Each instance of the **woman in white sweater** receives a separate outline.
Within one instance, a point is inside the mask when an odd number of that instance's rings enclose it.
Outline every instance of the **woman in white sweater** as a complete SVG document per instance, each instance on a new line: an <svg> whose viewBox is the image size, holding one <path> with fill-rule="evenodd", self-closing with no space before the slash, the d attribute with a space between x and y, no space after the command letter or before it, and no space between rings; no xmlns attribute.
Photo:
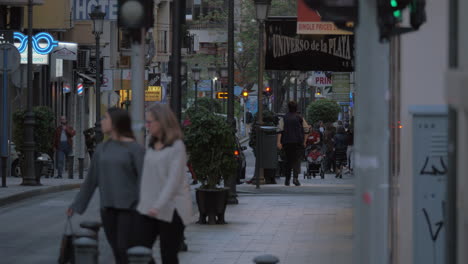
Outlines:
<svg viewBox="0 0 468 264"><path fill-rule="evenodd" d="M190 193L190 189L185 177L187 157L181 129L174 114L166 104L156 104L146 113L146 126L151 136L149 146L145 155L140 191L140 197L137 209L140 215L137 220L138 234L138 244L151 248L159 234L162 262L164 264L179 264L177 255L179 247L182 241L184 228L192 219L192 203Z"/></svg>

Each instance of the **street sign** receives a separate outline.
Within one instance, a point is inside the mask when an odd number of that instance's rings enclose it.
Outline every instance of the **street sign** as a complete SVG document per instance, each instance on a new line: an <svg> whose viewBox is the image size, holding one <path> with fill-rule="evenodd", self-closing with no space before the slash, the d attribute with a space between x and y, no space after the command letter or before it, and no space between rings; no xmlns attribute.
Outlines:
<svg viewBox="0 0 468 264"><path fill-rule="evenodd" d="M217 92L216 94L216 98L219 99L228 99L228 92Z"/></svg>
<svg viewBox="0 0 468 264"><path fill-rule="evenodd" d="M20 54L15 46L11 44L1 44L0 47L0 74L3 74L4 71L11 73L15 71L19 68L20 64L21 57Z"/></svg>

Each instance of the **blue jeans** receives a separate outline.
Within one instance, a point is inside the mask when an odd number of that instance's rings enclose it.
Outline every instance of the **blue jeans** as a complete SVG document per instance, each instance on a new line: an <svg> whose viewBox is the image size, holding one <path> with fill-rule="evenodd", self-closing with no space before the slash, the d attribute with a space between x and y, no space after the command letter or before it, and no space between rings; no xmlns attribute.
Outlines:
<svg viewBox="0 0 468 264"><path fill-rule="evenodd" d="M58 176L62 176L62 172L64 167L66 157L68 156L70 149L68 142L60 142L59 148L58 148L57 152L56 163L56 167L58 171Z"/></svg>

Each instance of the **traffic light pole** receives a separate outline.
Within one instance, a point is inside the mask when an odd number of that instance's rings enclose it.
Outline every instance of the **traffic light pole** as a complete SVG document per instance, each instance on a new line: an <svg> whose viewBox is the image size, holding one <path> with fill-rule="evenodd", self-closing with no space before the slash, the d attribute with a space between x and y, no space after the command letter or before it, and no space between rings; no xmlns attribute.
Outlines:
<svg viewBox="0 0 468 264"><path fill-rule="evenodd" d="M145 67L144 69L145 62L144 43L145 29L139 29L139 34L134 34L134 39L132 40L131 55L131 69L132 77L131 81L132 87L132 100L131 115L133 124L132 128L137 142L143 145L145 144L144 135L144 103L145 89L144 85L145 75Z"/></svg>
<svg viewBox="0 0 468 264"><path fill-rule="evenodd" d="M355 188L355 211L354 264L389 264L388 228L389 202L389 96L385 96L389 93L389 82L390 66L389 59L390 45L386 43L379 43L379 31L377 22L377 1L359 0L359 23L356 29L356 79L360 81L357 86L359 95L356 99L356 120L355 131L356 139L354 160L356 176ZM372 77L367 73L373 72Z"/></svg>

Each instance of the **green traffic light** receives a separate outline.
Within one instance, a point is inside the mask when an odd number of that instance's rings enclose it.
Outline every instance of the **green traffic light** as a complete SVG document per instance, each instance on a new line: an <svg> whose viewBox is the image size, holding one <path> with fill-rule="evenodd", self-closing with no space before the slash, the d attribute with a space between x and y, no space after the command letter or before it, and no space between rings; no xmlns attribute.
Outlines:
<svg viewBox="0 0 468 264"><path fill-rule="evenodd" d="M398 5L398 4L397 0L390 0L390 3L392 7L396 8Z"/></svg>
<svg viewBox="0 0 468 264"><path fill-rule="evenodd" d="M400 18L401 16L401 11L399 10L397 10L393 12L394 17Z"/></svg>

